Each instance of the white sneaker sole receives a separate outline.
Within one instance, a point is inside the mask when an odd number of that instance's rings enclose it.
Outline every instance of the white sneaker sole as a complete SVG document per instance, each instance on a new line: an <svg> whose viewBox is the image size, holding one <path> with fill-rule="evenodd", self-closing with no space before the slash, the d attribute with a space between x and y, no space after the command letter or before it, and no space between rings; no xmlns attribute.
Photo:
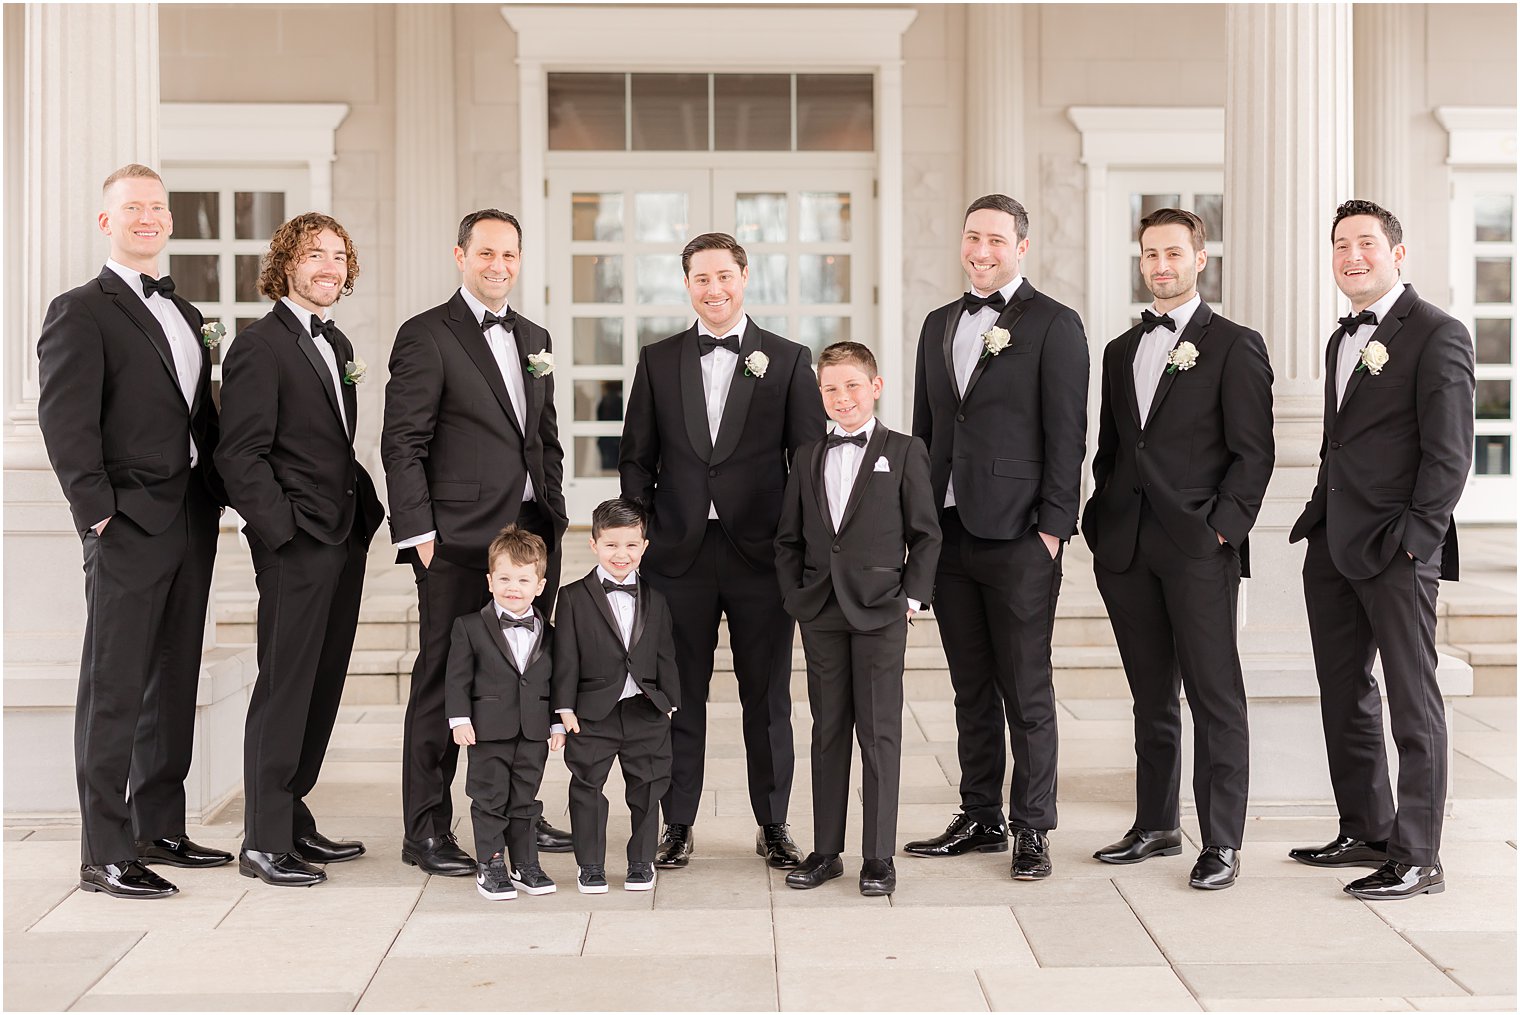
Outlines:
<svg viewBox="0 0 1520 1015"><path fill-rule="evenodd" d="M606 894L609 890L607 885L603 884L598 886L594 885L589 886L580 882L579 877L580 869L578 865L577 870L577 885L578 891L582 894Z"/></svg>
<svg viewBox="0 0 1520 1015"><path fill-rule="evenodd" d="M517 890L511 890L500 892L490 892L483 886L477 883L477 890L480 895L488 900L495 901L507 901L514 900L517 896Z"/></svg>
<svg viewBox="0 0 1520 1015"><path fill-rule="evenodd" d="M555 893L557 890L557 884L552 884L541 887L532 887L521 881L515 878L511 878L512 884L520 891L532 896L540 896Z"/></svg>
<svg viewBox="0 0 1520 1015"><path fill-rule="evenodd" d="M628 891L649 891L654 889L657 875L653 875L648 882L631 882L625 881L624 888Z"/></svg>

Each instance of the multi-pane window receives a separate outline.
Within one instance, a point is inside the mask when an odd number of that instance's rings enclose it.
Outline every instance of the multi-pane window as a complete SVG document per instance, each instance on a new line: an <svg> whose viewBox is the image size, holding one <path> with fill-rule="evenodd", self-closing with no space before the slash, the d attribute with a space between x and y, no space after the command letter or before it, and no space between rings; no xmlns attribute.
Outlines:
<svg viewBox="0 0 1520 1015"><path fill-rule="evenodd" d="M1128 319L1131 326L1139 323L1141 311L1150 307L1154 301L1142 278L1139 246L1141 221L1151 213L1163 208L1180 208L1197 214L1204 224L1208 259L1197 281L1200 297L1217 312L1222 312L1225 296L1222 285L1227 237L1224 229L1222 188L1216 181L1206 178L1217 174L1190 172L1171 174L1176 182L1171 190L1155 191L1150 188L1131 186L1127 191L1126 242L1119 248L1127 251L1128 285Z"/></svg>

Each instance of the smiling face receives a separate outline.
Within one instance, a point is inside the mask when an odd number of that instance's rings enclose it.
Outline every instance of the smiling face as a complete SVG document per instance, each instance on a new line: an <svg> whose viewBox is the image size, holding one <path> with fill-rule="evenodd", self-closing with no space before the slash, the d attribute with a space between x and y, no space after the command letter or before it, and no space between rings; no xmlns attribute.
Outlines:
<svg viewBox="0 0 1520 1015"><path fill-rule="evenodd" d="M824 366L819 370L819 387L827 414L847 432L855 432L874 416L876 404L881 395L884 383L880 376L872 377L857 363L845 361Z"/></svg>
<svg viewBox="0 0 1520 1015"><path fill-rule="evenodd" d="M620 581L637 569L648 544L641 526L608 527L590 540L599 565Z"/></svg>
<svg viewBox="0 0 1520 1015"><path fill-rule="evenodd" d="M1196 289L1197 279L1207 260L1205 250L1194 250L1191 230L1181 223L1169 223L1147 227L1141 238L1141 273L1145 285L1156 299L1156 306L1164 313L1191 300Z"/></svg>
<svg viewBox="0 0 1520 1015"><path fill-rule="evenodd" d="M699 250L691 256L685 283L693 308L699 317L715 335L723 337L737 324L743 314L743 299L748 276L747 267L740 268L731 251L724 249Z"/></svg>
<svg viewBox="0 0 1520 1015"><path fill-rule="evenodd" d="M1018 238L1016 221L1012 215L995 209L981 208L970 213L965 220L961 251L962 267L974 288L985 295L1004 287L1018 275L1020 263L1027 252L1030 241Z"/></svg>
<svg viewBox="0 0 1520 1015"><path fill-rule="evenodd" d="M506 303L520 268L520 237L516 228L507 222L494 219L483 219L473 224L467 248L454 247L454 254L466 289L493 312L499 312Z"/></svg>
<svg viewBox="0 0 1520 1015"><path fill-rule="evenodd" d="M494 600L500 607L513 614L520 616L531 609L533 601L546 587L546 579L540 576L538 565L531 563L522 565L514 564L508 554L500 553L487 575L488 587Z"/></svg>
<svg viewBox="0 0 1520 1015"><path fill-rule="evenodd" d="M114 181L104 194L104 210L98 215L98 228L110 241L112 259L132 269L150 274L157 272L157 260L173 231L173 220L169 208L167 193L161 181L148 177L127 177Z"/></svg>
<svg viewBox="0 0 1520 1015"><path fill-rule="evenodd" d="M1337 286L1351 301L1354 310L1359 312L1374 303L1397 283L1406 251L1403 244L1392 245L1378 217L1370 215L1350 215L1337 223L1333 238L1333 270Z"/></svg>
<svg viewBox="0 0 1520 1015"><path fill-rule="evenodd" d="M301 257L291 264L287 270L287 280L290 298L305 309L320 314L338 300L347 277L348 265L347 248L343 239L330 229L322 229L313 239Z"/></svg>

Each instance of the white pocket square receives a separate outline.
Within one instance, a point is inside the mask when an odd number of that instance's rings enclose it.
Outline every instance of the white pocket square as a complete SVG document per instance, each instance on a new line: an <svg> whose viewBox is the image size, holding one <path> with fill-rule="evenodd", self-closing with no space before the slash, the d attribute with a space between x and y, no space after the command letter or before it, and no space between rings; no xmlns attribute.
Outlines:
<svg viewBox="0 0 1520 1015"><path fill-rule="evenodd" d="M890 466L885 456L880 456L874 466L874 472L890 472Z"/></svg>

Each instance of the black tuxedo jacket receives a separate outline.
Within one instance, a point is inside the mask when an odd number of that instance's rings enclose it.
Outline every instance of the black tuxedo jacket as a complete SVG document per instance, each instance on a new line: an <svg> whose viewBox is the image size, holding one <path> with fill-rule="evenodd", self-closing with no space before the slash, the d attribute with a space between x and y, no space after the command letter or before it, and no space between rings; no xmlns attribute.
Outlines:
<svg viewBox="0 0 1520 1015"><path fill-rule="evenodd" d="M519 670L497 616L495 602L490 602L482 609L455 619L445 678L446 716L469 717L478 741L506 740L521 736L531 740L548 741L551 727L550 688L556 642L554 629L535 608L539 634L530 653L526 671Z"/></svg>
<svg viewBox="0 0 1520 1015"><path fill-rule="evenodd" d="M630 646L624 647L616 618L594 567L585 577L561 588L556 609L557 633L553 669L552 709L571 709L578 717L595 721L605 718L617 704L629 673L662 713L680 705L679 676L675 662L672 617L664 595L640 578Z"/></svg>
<svg viewBox="0 0 1520 1015"><path fill-rule="evenodd" d="M1248 534L1257 517L1274 464L1271 366L1262 335L1215 314L1202 302L1173 344L1192 342L1199 354L1192 368L1161 374L1147 421L1141 423L1132 367L1145 331L1138 325L1108 344L1104 354L1098 447L1093 465L1095 486L1082 518L1082 532L1097 561L1109 571L1126 571L1134 556L1142 498L1173 539L1190 557L1203 558L1219 551L1216 531L1240 551L1242 577L1249 577Z"/></svg>
<svg viewBox="0 0 1520 1015"><path fill-rule="evenodd" d="M1389 360L1376 376L1361 368L1351 375L1342 405L1336 405L1335 379L1343 328L1334 330L1326 351L1324 428L1317 481L1313 494L1290 533L1290 542L1305 538L1316 525L1324 523L1331 560L1345 577L1364 580L1382 572L1400 551L1426 562L1440 551L1441 577L1453 581L1459 577L1457 534L1451 514L1464 488L1474 451L1474 348L1465 326L1419 296L1407 286L1372 336L1388 350Z"/></svg>
<svg viewBox="0 0 1520 1015"><path fill-rule="evenodd" d="M744 334L716 441L710 441L696 324L682 333L642 349L627 406L620 453L621 492L653 512L645 565L663 575L678 576L690 568L704 537L710 503L715 505L725 533L745 559L760 570L773 567L773 544L791 457L802 444L823 437L825 416L807 348L759 328L751 319ZM744 361L756 350L770 358L762 377L747 376Z"/></svg>
<svg viewBox="0 0 1520 1015"><path fill-rule="evenodd" d="M801 448L788 483L775 544L777 574L787 612L801 622L816 618L832 590L851 626L863 631L881 629L906 614L908 597L926 604L931 600L941 541L941 532L931 482L928 450L920 439L891 431L878 420L864 451L837 533L833 526L824 481L825 441L816 441ZM882 459L887 463L887 471L876 471Z"/></svg>
<svg viewBox="0 0 1520 1015"><path fill-rule="evenodd" d="M954 335L963 313L960 299L928 314L922 328L916 362L913 431L929 447L933 488L937 507L943 504L952 475L959 516L969 534L986 539L1011 540L1033 529L1065 539L1076 533L1086 428L1086 396L1089 356L1081 321L1075 312L1035 290L1026 278L996 323L1011 333L1010 344L997 355L984 355L977 363L964 393L957 391L952 354Z"/></svg>
<svg viewBox="0 0 1520 1015"><path fill-rule="evenodd" d="M554 520L556 541L569 523L562 488L564 457L557 430L553 374L535 377L526 370L527 355L552 350L548 331L519 315L514 331L526 398L525 427L519 425L500 369L469 306L458 291L448 302L423 312L400 326L390 357L381 450L388 486L391 535L396 542L437 530L436 553L461 567L487 569L487 547L501 529L518 518L526 477L532 479L536 500Z"/></svg>
<svg viewBox="0 0 1520 1015"><path fill-rule="evenodd" d="M203 316L184 298L171 297L191 328L201 351L200 371L192 406L185 405L169 342L160 323L121 277L107 266L97 278L52 300L38 342L40 392L37 412L47 452L68 501L76 528L82 531L120 511L152 535L164 531L176 517L190 482L203 482L214 504L228 503L213 463L219 436L217 412L210 394L210 354L200 339ZM196 469L191 470L189 436L195 439L199 457Z"/></svg>
<svg viewBox="0 0 1520 1015"><path fill-rule="evenodd" d="M276 302L272 311L239 333L224 361L221 393L223 436L215 458L231 501L258 539L272 550L285 544L299 528L321 542L334 545L344 542L356 525L366 546L385 515L367 471L355 458L352 433L358 419L355 385L340 383L348 427L340 415L330 371L310 335L284 302ZM337 369L354 359L352 343L339 331L333 340Z"/></svg>

